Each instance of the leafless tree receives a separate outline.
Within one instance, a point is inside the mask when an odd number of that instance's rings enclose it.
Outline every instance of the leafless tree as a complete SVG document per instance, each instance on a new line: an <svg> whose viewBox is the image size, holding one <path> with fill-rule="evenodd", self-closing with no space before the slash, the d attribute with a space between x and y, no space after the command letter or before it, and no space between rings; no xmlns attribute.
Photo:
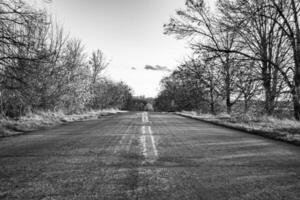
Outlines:
<svg viewBox="0 0 300 200"><path fill-rule="evenodd" d="M224 88L224 98L226 102L227 112L231 113L231 108L237 101L240 97L240 95L234 95L236 87L236 76L239 69L238 65L239 61L235 58L238 56L230 52L239 51L240 46L236 45L237 37L236 33L223 28L220 24L217 17L212 14L204 1L187 0L186 2L187 10L177 10L177 17L171 18L170 23L165 25L165 34L174 34L179 38L189 38L193 49L197 52L201 52L206 51L210 57L209 60L216 59L215 63L219 66Z"/></svg>
<svg viewBox="0 0 300 200"><path fill-rule="evenodd" d="M95 83L100 74L109 64L109 63L106 59L103 52L100 50L98 50L93 52L91 57L89 61L89 63L92 73L92 84L96 84Z"/></svg>
<svg viewBox="0 0 300 200"><path fill-rule="evenodd" d="M293 75L293 79L290 81L287 74L282 73L287 83L290 88L293 100L294 106L294 117L298 120L300 120L300 2L295 0L269 0L267 6L266 4L266 9L270 9L277 14L277 17L267 14L263 16L266 18L272 20L275 24L279 26L279 28L282 32L287 40L288 40L292 50L293 65L292 69Z"/></svg>
<svg viewBox="0 0 300 200"><path fill-rule="evenodd" d="M237 51L230 51L233 53L241 55L250 60L261 63L258 65L254 65L260 67L260 74L265 93L265 111L270 115L274 112L276 98L280 95L280 85L282 85L282 73L285 77L289 70L285 66L287 65L289 56L289 48L284 37L279 29L279 26L272 20L265 17L265 15L273 16L271 18L278 18L278 14L272 10L265 8L269 1L269 0L260 1L258 0L243 1L239 0L234 1L224 0L219 0L219 9L223 17L221 21L222 26L226 27L240 36L239 44L244 47Z"/></svg>

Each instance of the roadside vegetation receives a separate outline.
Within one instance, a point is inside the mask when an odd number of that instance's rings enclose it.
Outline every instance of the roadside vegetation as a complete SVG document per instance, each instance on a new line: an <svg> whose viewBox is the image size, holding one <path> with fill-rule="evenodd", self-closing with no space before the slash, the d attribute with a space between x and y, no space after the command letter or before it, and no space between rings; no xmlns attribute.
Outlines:
<svg viewBox="0 0 300 200"><path fill-rule="evenodd" d="M231 128L248 132L254 134L275 139L292 143L300 146L300 136L299 132L300 128L300 122L295 120L285 119L280 119L268 116L255 117L243 114L241 115L230 115L222 113L215 115L198 113L194 111L185 111L179 112L177 114L195 119L197 119L219 125L225 126Z"/></svg>
<svg viewBox="0 0 300 200"><path fill-rule="evenodd" d="M72 37L64 31L63 27L53 21L51 16L44 10L40 10L30 7L24 0L4 0L0 2L0 25L1 29L0 42L0 135L4 135L9 132L16 131L24 131L50 124L56 124L59 122L72 121L90 116L98 115L105 109L113 108L118 110L127 109L129 101L132 99L132 90L126 83L113 81L103 76L103 72L109 65L109 61L101 50L96 50L89 53L85 48L81 39Z"/></svg>
<svg viewBox="0 0 300 200"><path fill-rule="evenodd" d="M300 130L299 124L300 114L300 2L293 0L217 0L215 7L210 7L209 1L199 0L186 0L185 8L178 9L168 23L164 25L165 34L174 35L179 39L184 39L190 44L193 54L182 62L172 73L161 81L161 91L155 101L155 110L168 111L196 111L198 117L204 118L208 115L210 120L216 120L224 123L253 129L266 130L270 132L287 133L299 138ZM226 117L220 117L220 113L226 113Z"/></svg>
<svg viewBox="0 0 300 200"><path fill-rule="evenodd" d="M104 116L112 115L117 113L126 112L114 109L106 109L104 110L91 110L80 113L66 114L61 111L54 112L52 111L37 111L34 113L28 113L24 116L20 116L18 120L8 118L4 118L0 119L0 137L3 137L17 135L37 130L48 128L72 122L87 120L96 119L100 118Z"/></svg>

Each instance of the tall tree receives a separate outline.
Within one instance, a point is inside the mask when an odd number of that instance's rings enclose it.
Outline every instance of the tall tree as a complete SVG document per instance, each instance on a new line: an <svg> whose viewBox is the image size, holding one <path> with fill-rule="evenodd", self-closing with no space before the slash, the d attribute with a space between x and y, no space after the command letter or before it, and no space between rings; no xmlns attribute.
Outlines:
<svg viewBox="0 0 300 200"><path fill-rule="evenodd" d="M266 9L270 9L277 13L278 17L274 17L271 15L266 14L265 17L274 21L280 28L280 29L289 42L290 47L291 46L293 58L293 80L289 82L287 78L286 79L291 90L294 106L294 117L298 120L300 120L300 2L297 0L270 0L266 6Z"/></svg>
<svg viewBox="0 0 300 200"><path fill-rule="evenodd" d="M211 13L209 8L203 0L186 0L186 10L177 10L177 17L171 18L169 23L164 26L166 34L174 34L179 38L190 38L193 49L197 52L201 52L206 51L210 58L218 61L214 62L219 66L224 88L224 98L226 102L227 112L230 113L232 106L236 103L239 98L239 95L234 95L236 86L236 76L239 69L237 56L230 52L238 51L240 47L236 45L237 35L235 32L231 32L221 26L218 20L218 18Z"/></svg>
<svg viewBox="0 0 300 200"><path fill-rule="evenodd" d="M93 52L91 57L89 61L89 63L92 73L92 84L93 84L97 81L97 77L98 79L100 74L109 64L109 63L106 59L103 52L100 50L98 50Z"/></svg>
<svg viewBox="0 0 300 200"><path fill-rule="evenodd" d="M287 63L289 49L286 43L286 41L274 20L264 17L267 15L273 18L277 18L280 16L272 10L271 10L266 7L270 1L268 0L250 0L246 1L242 0L237 0L233 1L227 0L218 0L218 7L222 15L221 25L225 27L229 30L239 35L239 44L243 47L238 51L231 51L231 53L239 54L250 60L261 63L258 65L253 65L259 67L260 71L259 74L264 88L265 104L265 112L271 116L274 111L276 98L279 96L282 83L282 74L286 77L286 69L284 69Z"/></svg>

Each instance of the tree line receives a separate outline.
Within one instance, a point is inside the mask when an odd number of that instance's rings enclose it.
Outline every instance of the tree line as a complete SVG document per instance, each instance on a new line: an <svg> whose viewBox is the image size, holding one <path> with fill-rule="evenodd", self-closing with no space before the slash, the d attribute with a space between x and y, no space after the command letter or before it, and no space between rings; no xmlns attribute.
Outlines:
<svg viewBox="0 0 300 200"><path fill-rule="evenodd" d="M174 35L179 39L187 39L194 54L182 63L172 74L161 81L162 89L156 101L156 107L168 109L199 109L209 112L216 113L220 105L225 105L227 113L231 113L234 105L243 103L244 111L248 111L254 101L263 101L263 113L273 115L278 105L291 103L294 118L300 121L300 2L296 0L216 0L216 7L210 7L207 0L186 0L185 8L177 10L175 16L170 19L169 23L164 25L165 34Z"/></svg>
<svg viewBox="0 0 300 200"><path fill-rule="evenodd" d="M97 50L88 55L81 40L71 37L64 32L63 28L53 21L51 16L44 10L39 10L31 7L22 0L2 0L0 4L0 108L1 115L4 116L16 117L24 114L29 111L40 110L63 110L66 112L78 112L86 109L125 108L132 95L131 87L122 82L115 82L102 76L102 72L110 64L101 50Z"/></svg>

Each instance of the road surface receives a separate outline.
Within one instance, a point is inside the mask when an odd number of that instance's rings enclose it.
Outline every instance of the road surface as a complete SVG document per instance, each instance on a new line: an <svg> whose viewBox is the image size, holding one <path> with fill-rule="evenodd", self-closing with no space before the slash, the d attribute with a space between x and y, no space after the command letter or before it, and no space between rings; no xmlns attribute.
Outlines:
<svg viewBox="0 0 300 200"><path fill-rule="evenodd" d="M189 199L209 199L213 200L224 199L240 200L279 199L300 200L300 147L233 130L223 128L206 123L170 114L156 113L124 113L97 120L78 122L20 136L0 139L0 199L35 199L39 200L52 199L106 199L110 200L119 199L151 199L155 200L164 199L176 199L180 200Z"/></svg>

